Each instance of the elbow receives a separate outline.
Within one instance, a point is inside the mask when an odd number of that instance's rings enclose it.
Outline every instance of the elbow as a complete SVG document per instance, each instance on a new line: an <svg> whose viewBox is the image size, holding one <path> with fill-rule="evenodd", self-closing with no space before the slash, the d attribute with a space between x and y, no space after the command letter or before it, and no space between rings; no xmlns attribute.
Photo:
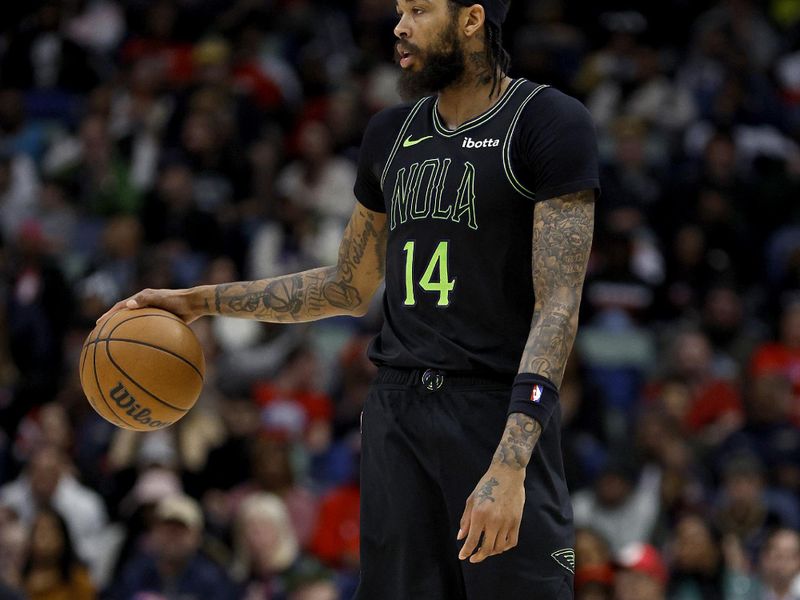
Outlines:
<svg viewBox="0 0 800 600"><path fill-rule="evenodd" d="M365 302L360 305L356 307L350 312L350 316L360 318L365 316L369 311L369 302Z"/></svg>
<svg viewBox="0 0 800 600"><path fill-rule="evenodd" d="M355 317L364 317L369 312L373 298L377 290L378 286L372 286L358 290L358 301L351 311L351 315Z"/></svg>

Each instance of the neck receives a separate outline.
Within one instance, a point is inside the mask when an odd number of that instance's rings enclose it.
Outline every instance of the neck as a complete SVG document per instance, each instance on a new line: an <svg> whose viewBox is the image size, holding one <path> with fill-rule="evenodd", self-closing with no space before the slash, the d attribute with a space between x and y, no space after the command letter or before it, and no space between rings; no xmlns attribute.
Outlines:
<svg viewBox="0 0 800 600"><path fill-rule="evenodd" d="M492 84L491 77L487 77L485 73L477 73L469 69L461 81L439 92L439 112L447 127L453 129L488 110L501 98L511 81L507 75L501 73L499 78L497 87L491 95Z"/></svg>

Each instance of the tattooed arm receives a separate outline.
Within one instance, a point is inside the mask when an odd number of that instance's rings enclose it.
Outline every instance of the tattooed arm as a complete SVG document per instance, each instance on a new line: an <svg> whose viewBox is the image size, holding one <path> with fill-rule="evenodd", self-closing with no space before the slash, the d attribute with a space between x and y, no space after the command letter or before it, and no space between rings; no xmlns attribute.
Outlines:
<svg viewBox="0 0 800 600"><path fill-rule="evenodd" d="M594 216L594 191L587 191L555 198L535 205L533 230L533 280L536 299L530 332L519 369L519 373L533 373L549 378L556 386L560 386L569 353L575 338L582 290L592 239ZM466 538L458 558L475 563L516 546L525 498L524 481L526 469L542 431L540 423L528 415L517 412L510 415L489 469L468 499L462 518L458 539Z"/></svg>
<svg viewBox="0 0 800 600"><path fill-rule="evenodd" d="M588 190L563 196L537 204L534 213L532 253L534 291L536 299L530 332L519 368L519 373L534 373L550 379L556 387L560 387L568 358L576 335L582 291L592 241L594 224L594 191ZM521 469L525 469L542 430L540 424L531 417L517 412L509 416L505 432L494 458L494 462Z"/></svg>
<svg viewBox="0 0 800 600"><path fill-rule="evenodd" d="M370 300L384 277L387 229L385 215L369 210L357 202L340 245L337 264L288 275L263 280L197 287L185 290L146 290L118 303L111 310L149 306L159 307L174 313L189 322L206 315L221 315L255 319L263 321L281 323L310 321L338 315L362 316L368 309Z"/></svg>

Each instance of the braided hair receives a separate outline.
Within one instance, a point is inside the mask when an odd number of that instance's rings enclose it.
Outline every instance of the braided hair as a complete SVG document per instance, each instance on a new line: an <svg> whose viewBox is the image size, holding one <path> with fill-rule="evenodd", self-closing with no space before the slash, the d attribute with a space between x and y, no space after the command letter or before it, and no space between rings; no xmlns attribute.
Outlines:
<svg viewBox="0 0 800 600"><path fill-rule="evenodd" d="M492 85L489 95L491 97L499 90L501 77L500 74L504 75L508 73L511 65L511 59L509 54L503 46L502 29L500 25L487 19L484 24L485 30L485 57L491 76L490 80ZM449 6L453 15L466 4L453 0L449 0Z"/></svg>
<svg viewBox="0 0 800 600"><path fill-rule="evenodd" d="M487 21L485 24L486 46L486 58L490 69L492 80L492 87L490 91L490 97L494 95L495 91L499 91L501 74L503 76L508 73L511 63L511 59L509 54L503 46L502 34L502 30L499 25Z"/></svg>

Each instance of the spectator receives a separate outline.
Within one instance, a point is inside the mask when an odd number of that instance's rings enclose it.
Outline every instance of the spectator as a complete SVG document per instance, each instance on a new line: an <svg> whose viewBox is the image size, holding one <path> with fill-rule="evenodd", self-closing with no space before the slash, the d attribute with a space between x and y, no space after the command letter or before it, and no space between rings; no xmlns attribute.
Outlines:
<svg viewBox="0 0 800 600"><path fill-rule="evenodd" d="M307 545L316 524L318 508L318 500L308 487L298 482L297 466L292 459L292 444L280 434L260 436L252 445L250 462L252 466L251 480L235 488L231 494L234 506L251 494L257 492L269 492L277 495L285 504L290 516L294 532L303 547Z"/></svg>
<svg viewBox="0 0 800 600"><path fill-rule="evenodd" d="M222 234L218 223L212 215L197 208L194 196L194 182L191 170L184 164L175 162L165 165L161 170L155 193L146 200L142 215L145 237L150 244L166 244L172 247L172 254L177 258L188 251L200 253L210 258L220 251Z"/></svg>
<svg viewBox="0 0 800 600"><path fill-rule="evenodd" d="M300 560L287 579L287 600L343 600L351 595L340 594L339 588L336 584L332 571L324 567L314 559L305 558Z"/></svg>
<svg viewBox="0 0 800 600"><path fill-rule="evenodd" d="M676 336L671 346L667 377L671 383L684 388L683 402L663 405L668 413L690 433L702 435L707 444L717 444L740 426L742 419L741 401L738 390L733 384L716 373L711 346L707 337L698 330L686 330ZM651 393L656 392L660 386L663 392L663 386L656 385Z"/></svg>
<svg viewBox="0 0 800 600"><path fill-rule="evenodd" d="M763 588L759 600L791 600L800 597L800 534L795 529L777 529L767 538L762 549L759 564L759 573Z"/></svg>
<svg viewBox="0 0 800 600"><path fill-rule="evenodd" d="M26 524L33 525L38 511L51 507L63 517L68 527L70 538L74 543L77 556L91 565L103 548L99 547L96 542L107 523L107 517L103 501L97 493L81 485L71 473L65 457L59 449L49 446L43 446L32 455L28 468L18 479L0 488L0 504L4 504L12 508Z"/></svg>
<svg viewBox="0 0 800 600"><path fill-rule="evenodd" d="M579 568L575 574L575 596L576 600L612 600L614 589L614 573L610 566L606 565L598 565Z"/></svg>
<svg viewBox="0 0 800 600"><path fill-rule="evenodd" d="M596 567L611 566L613 555L608 542L601 533L589 527L583 526L576 527L576 567L579 569L583 567Z"/></svg>
<svg viewBox="0 0 800 600"><path fill-rule="evenodd" d="M768 480L771 485L790 491L800 491L800 431L790 420L790 412L793 401L793 390L789 379L781 373L766 373L755 377L747 388L748 392L745 398L746 423L723 442L719 449L720 461L729 456L747 453L757 456L767 469Z"/></svg>
<svg viewBox="0 0 800 600"><path fill-rule="evenodd" d="M24 223L32 219L36 216L38 201L37 202L38 181L34 163L29 157L21 154L14 156L7 152L0 152L0 232L5 240L13 240L17 238Z"/></svg>
<svg viewBox="0 0 800 600"><path fill-rule="evenodd" d="M800 515L796 498L792 495L768 489L766 485L763 466L754 455L745 454L730 457L723 467L722 486L715 510L715 521L723 534L732 534L741 540L748 554L753 558L757 554L757 550L764 542L770 530L780 526L797 528Z"/></svg>
<svg viewBox="0 0 800 600"><path fill-rule="evenodd" d="M293 440L302 441L311 454L320 454L327 450L330 444L332 429L331 423L333 410L331 399L319 390L319 361L310 347L302 346L291 352L274 378L268 382L258 382L254 388L253 394L257 403L261 408L261 418L264 428L270 431L281 432Z"/></svg>
<svg viewBox="0 0 800 600"><path fill-rule="evenodd" d="M619 553L618 560L619 569L615 578L615 600L665 600L665 595L668 573L661 556L657 549L650 545L637 543L625 546Z"/></svg>
<svg viewBox="0 0 800 600"><path fill-rule="evenodd" d="M235 559L233 571L242 589L241 598L268 598L272 600L284 599L287 592L288 580L296 569L301 555L298 540L293 530L286 506L276 494L258 493L250 496L241 504L234 525L234 543Z"/></svg>
<svg viewBox="0 0 800 600"><path fill-rule="evenodd" d="M308 233L308 238L304 240L304 246L309 257L313 260L325 263L335 261L339 240L351 211L351 192L355 177L355 166L349 161L332 155L331 133L324 123L311 121L302 125L297 135L300 156L298 161L290 164L279 176L277 182L278 190L293 206L310 211L312 215L311 221L316 231Z"/></svg>
<svg viewBox="0 0 800 600"><path fill-rule="evenodd" d="M673 557L668 595L670 600L728 600L727 590L730 584L724 561L720 537L700 515L688 514L679 519L675 527L672 551Z"/></svg>
<svg viewBox="0 0 800 600"><path fill-rule="evenodd" d="M132 600L146 594L165 594L187 600L198 600L209 598L224 600L236 598L232 584L222 569L201 553L203 518L200 508L196 502L187 496L178 495L165 498L158 504L155 514L156 522L150 534L148 548L132 558L124 570L112 596L121 600Z"/></svg>
<svg viewBox="0 0 800 600"><path fill-rule="evenodd" d="M639 474L630 461L619 457L613 457L597 478L592 489L579 492L572 497L576 527L592 526L607 540L613 552L618 552L624 547L633 542L643 542L649 539L654 530L659 510L659 474L649 469Z"/></svg>
<svg viewBox="0 0 800 600"><path fill-rule="evenodd" d="M744 300L740 291L731 285L719 284L709 289L703 302L701 328L711 344L714 354L713 361L722 375L730 379L737 379L744 375L742 366L746 364L758 342L763 338L762 326L748 321Z"/></svg>
<svg viewBox="0 0 800 600"><path fill-rule="evenodd" d="M58 89L66 91L87 91L94 85L97 75L93 72L87 53L79 46L62 33L61 28L63 22L64 8L62 4L53 0L43 3L30 20L17 23L20 31L13 39L3 56L0 65L1 82L3 86L27 89ZM19 27L25 22L29 27Z"/></svg>
<svg viewBox="0 0 800 600"><path fill-rule="evenodd" d="M795 425L800 425L800 301L786 305L780 316L779 337L777 341L763 344L754 353L750 366L751 375L756 376L773 372L778 372L788 377L793 389L793 400L790 411L792 420Z"/></svg>
<svg viewBox="0 0 800 600"><path fill-rule="evenodd" d="M70 535L64 520L57 512L43 508L36 516L31 526L31 532L28 547L28 557L23 570L24 589L31 600L92 600L97 596L87 570L77 558Z"/></svg>
<svg viewBox="0 0 800 600"><path fill-rule="evenodd" d="M0 587L0 591L8 594L12 599L17 600L11 591L22 589L22 573L26 558L29 533L27 528L20 521L14 511L0 503L0 584L5 587ZM0 598L5 597L0 594Z"/></svg>
<svg viewBox="0 0 800 600"><path fill-rule="evenodd" d="M322 499L316 530L311 541L310 550L327 564L334 567L355 570L359 567L360 533L359 528L360 492L357 480L329 491Z"/></svg>
<svg viewBox="0 0 800 600"><path fill-rule="evenodd" d="M47 175L69 186L75 193L82 207L91 214L104 217L122 214L132 214L139 210L141 203L141 190L136 187L131 177L131 167L120 153L112 138L107 117L101 114L89 114L81 123L76 138L63 140L60 144L54 145L44 160L44 167Z"/></svg>
<svg viewBox="0 0 800 600"><path fill-rule="evenodd" d="M46 248L41 226L34 221L30 221L20 230L18 238L13 241L11 260L11 268L7 272L9 286L3 292L8 328L8 340L10 352L20 376L19 386L16 391L17 403L7 406L2 421L2 426L10 431L14 429L23 415L30 407L40 405L52 399L57 391L63 363L63 341L72 310L72 292L65 277Z"/></svg>

